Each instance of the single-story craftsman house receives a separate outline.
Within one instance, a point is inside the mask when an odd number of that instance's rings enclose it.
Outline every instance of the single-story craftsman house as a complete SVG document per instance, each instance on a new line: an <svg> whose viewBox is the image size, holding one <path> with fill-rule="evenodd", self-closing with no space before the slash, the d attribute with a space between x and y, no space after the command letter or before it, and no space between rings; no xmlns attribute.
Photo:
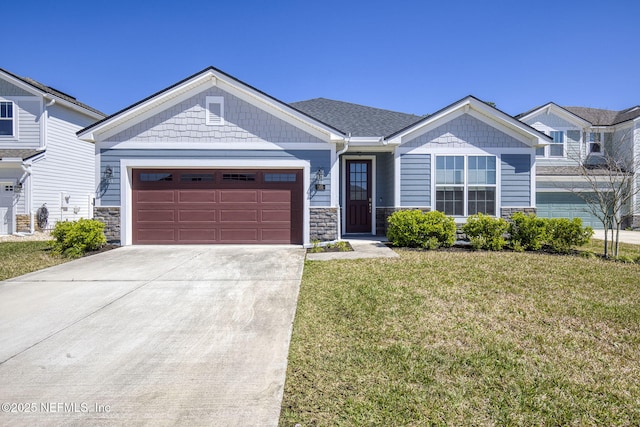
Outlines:
<svg viewBox="0 0 640 427"><path fill-rule="evenodd" d="M80 139L95 144L98 191L94 215L108 223L108 238L125 244L264 243L310 244L314 240L332 241L353 233L384 234L386 217L395 210L411 208L442 211L460 222L478 212L508 218L514 211L536 212L536 150L544 149L553 142L552 137L474 97L466 97L429 116L421 117L324 99L287 104L211 66L77 132Z"/></svg>

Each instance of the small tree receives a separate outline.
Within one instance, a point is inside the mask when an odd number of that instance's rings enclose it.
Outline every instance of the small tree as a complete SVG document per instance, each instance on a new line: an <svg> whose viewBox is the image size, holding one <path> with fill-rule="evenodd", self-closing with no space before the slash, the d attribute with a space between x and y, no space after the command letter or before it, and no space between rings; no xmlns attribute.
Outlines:
<svg viewBox="0 0 640 427"><path fill-rule="evenodd" d="M585 144L587 153L584 157L578 152L570 153L570 157L577 161L577 173L582 179L583 185L571 185L567 189L586 202L587 208L594 216L598 218L604 227L605 236L604 247L604 256L609 257L611 252L617 258L619 251L619 233L623 223L627 217L634 214L634 198L640 193L640 185L635 182L637 173L640 169L640 153L635 152L633 136L633 131L626 132L621 131L614 133L604 133L604 140L594 141L597 146L596 150L590 150L590 143Z"/></svg>

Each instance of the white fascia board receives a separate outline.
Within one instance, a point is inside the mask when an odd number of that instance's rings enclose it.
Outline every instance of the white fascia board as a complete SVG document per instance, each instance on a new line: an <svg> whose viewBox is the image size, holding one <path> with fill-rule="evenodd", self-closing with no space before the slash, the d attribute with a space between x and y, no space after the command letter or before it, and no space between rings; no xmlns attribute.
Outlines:
<svg viewBox="0 0 640 427"><path fill-rule="evenodd" d="M548 103L524 116L520 117L518 120L522 121L527 120L533 118L538 115L543 114L548 114L552 113L571 123L575 124L577 126L582 128L591 126L591 123L585 120L565 109L553 103Z"/></svg>
<svg viewBox="0 0 640 427"><path fill-rule="evenodd" d="M134 141L121 142L111 141L100 142L96 145L101 149L134 149L157 150L210 150L214 151L219 150L231 151L256 150L332 150L335 145L315 142L310 143L298 142L274 143L266 141L260 142L245 142L241 141L219 142L177 142L155 141Z"/></svg>

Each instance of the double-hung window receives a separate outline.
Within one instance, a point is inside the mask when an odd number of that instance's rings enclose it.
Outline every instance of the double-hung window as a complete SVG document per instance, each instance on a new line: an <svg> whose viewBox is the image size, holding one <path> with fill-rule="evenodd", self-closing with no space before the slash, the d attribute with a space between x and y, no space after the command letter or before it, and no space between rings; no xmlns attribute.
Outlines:
<svg viewBox="0 0 640 427"><path fill-rule="evenodd" d="M588 143L588 154L595 155L600 155L603 153L602 140L602 132L589 132L587 141Z"/></svg>
<svg viewBox="0 0 640 427"><path fill-rule="evenodd" d="M13 102L9 101L0 101L0 136L14 136L14 113Z"/></svg>
<svg viewBox="0 0 640 427"><path fill-rule="evenodd" d="M554 140L549 146L549 157L564 157L564 131L550 131L549 136Z"/></svg>
<svg viewBox="0 0 640 427"><path fill-rule="evenodd" d="M435 192L436 210L452 216L466 216L481 213L492 215L496 215L496 156L436 156Z"/></svg>
<svg viewBox="0 0 640 427"><path fill-rule="evenodd" d="M541 157L565 157L565 131L551 131L547 133L553 140L548 147L536 148L536 156Z"/></svg>

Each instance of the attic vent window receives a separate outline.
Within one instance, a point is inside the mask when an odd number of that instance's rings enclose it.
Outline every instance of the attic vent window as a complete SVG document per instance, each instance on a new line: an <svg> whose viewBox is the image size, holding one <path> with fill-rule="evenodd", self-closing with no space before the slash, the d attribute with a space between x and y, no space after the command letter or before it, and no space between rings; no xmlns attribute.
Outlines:
<svg viewBox="0 0 640 427"><path fill-rule="evenodd" d="M220 96L206 96L206 125L212 125L219 126L224 125L224 98Z"/></svg>

